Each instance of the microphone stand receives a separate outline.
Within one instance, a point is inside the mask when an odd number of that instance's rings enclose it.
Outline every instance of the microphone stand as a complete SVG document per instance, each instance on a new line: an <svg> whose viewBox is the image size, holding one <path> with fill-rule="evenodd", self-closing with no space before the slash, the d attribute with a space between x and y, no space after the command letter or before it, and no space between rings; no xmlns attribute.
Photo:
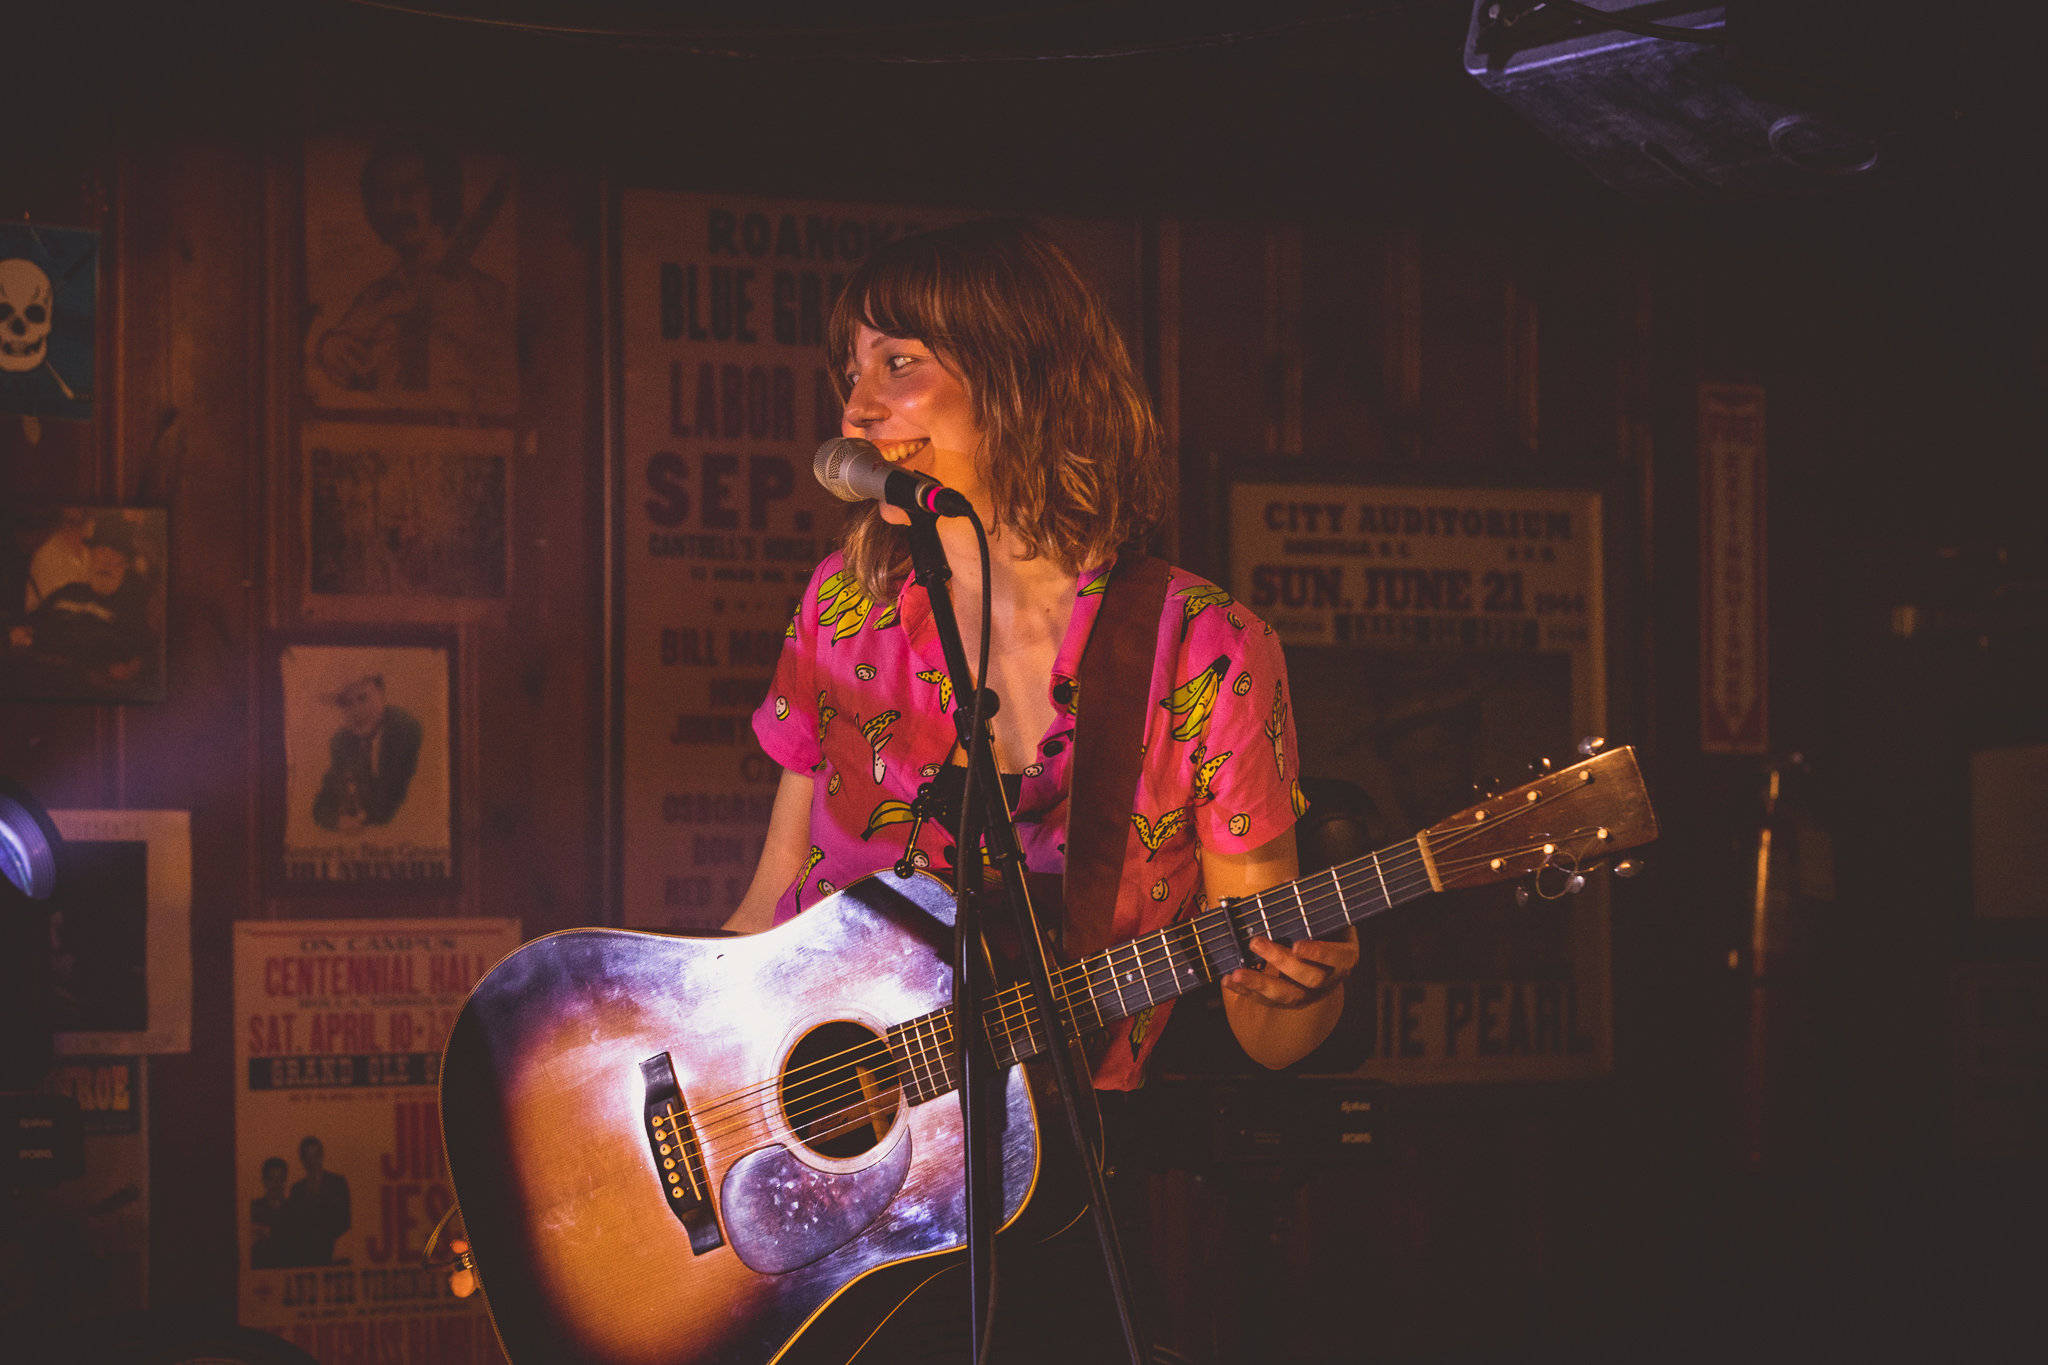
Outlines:
<svg viewBox="0 0 2048 1365"><path fill-rule="evenodd" d="M1091 1212L1131 1365L1146 1365L1149 1358L1100 1163L1082 1117L1083 1079L1076 1073L1070 1031L1053 993L1045 941L1024 877L1025 864L994 757L987 720L1000 702L991 691L979 702L985 724L970 734L978 695L946 584L952 576L932 513L911 510L909 539L914 581L925 590L955 693L955 719L970 762L963 809L966 836L955 850L956 899L954 1041L962 1095L967 1249L971 1304L970 1361L979 1362L995 1284L994 1234L1002 1216L1002 1169L996 1122L1002 1105L1003 1083L984 1030L979 901L982 877L982 841L1001 878L1021 952L1074 1155L1088 1182Z"/></svg>

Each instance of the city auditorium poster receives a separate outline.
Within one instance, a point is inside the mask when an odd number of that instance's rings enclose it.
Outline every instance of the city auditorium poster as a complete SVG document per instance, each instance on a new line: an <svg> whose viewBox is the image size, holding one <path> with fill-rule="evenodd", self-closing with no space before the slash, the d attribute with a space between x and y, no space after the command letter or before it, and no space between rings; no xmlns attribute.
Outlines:
<svg viewBox="0 0 2048 1365"><path fill-rule="evenodd" d="M1286 649L1304 777L1343 778L1363 786L1377 808L1370 834L1383 847L1475 802L1474 781L1493 775L1507 789L1528 780L1530 759L1577 762L1576 740L1606 732L1601 498L1598 493L1557 489L1412 487L1245 481L1229 487L1230 589L1279 635ZM1605 874L1589 878L1582 894L1518 903L1505 885L1433 896L1363 936L1364 956L1345 1022L1367 1058L1356 1074L1393 1080L1446 1082L1557 1079L1604 1075L1611 1067L1608 884Z"/></svg>
<svg viewBox="0 0 2048 1365"><path fill-rule="evenodd" d="M424 1239L454 1200L442 1146L437 1096L442 1045L472 985L521 940L517 919L376 919L372 920L240 922L235 925L236 1169L240 1322L281 1335L327 1365L374 1360L400 1365L503 1365L481 1295L460 1301L448 1295L444 1275L420 1268Z"/></svg>
<svg viewBox="0 0 2048 1365"><path fill-rule="evenodd" d="M816 446L839 433L840 404L826 367L825 329L845 278L888 240L979 215L970 212L626 189L620 195L619 229L621 634L620 759L622 921L628 926L664 929L715 928L738 906L759 857L780 772L752 737L751 714L768 690L787 626L815 565L832 547L849 508L818 487L810 471ZM1134 295L1130 224L1104 220L1037 220L1102 288L1121 318Z"/></svg>

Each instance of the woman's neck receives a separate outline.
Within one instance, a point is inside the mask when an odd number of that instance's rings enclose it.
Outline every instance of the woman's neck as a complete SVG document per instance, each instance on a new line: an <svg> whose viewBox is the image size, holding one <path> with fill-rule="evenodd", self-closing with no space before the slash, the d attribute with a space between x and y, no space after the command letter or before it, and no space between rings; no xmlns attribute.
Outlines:
<svg viewBox="0 0 2048 1365"><path fill-rule="evenodd" d="M998 759L1005 772L1018 772L1032 761L1040 740L1055 720L1049 680L1074 612L1077 575L1047 555L1024 557L1015 537L991 536L991 616L987 622L990 650L987 676L981 681L1002 699L992 721ZM972 527L958 521L940 526L953 576L950 595L971 667L976 657L982 628L981 570Z"/></svg>
<svg viewBox="0 0 2048 1365"><path fill-rule="evenodd" d="M1019 539L998 531L990 536L991 600L996 621L1001 629L997 643L1014 646L1025 642L1016 634L1037 635L1034 625L1050 611L1058 615L1062 632L1079 576L1047 555L1028 556ZM973 527L963 519L940 520L941 539L953 572L952 591L956 609L978 617L981 588L981 565Z"/></svg>

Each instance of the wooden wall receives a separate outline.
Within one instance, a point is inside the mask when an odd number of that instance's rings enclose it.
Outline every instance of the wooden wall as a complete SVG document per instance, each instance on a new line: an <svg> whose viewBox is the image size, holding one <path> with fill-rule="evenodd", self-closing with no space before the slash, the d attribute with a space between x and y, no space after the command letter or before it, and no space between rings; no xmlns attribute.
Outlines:
<svg viewBox="0 0 2048 1365"><path fill-rule="evenodd" d="M1844 812L1900 836L1900 818L1875 809L1890 742L1917 773L1939 773L1952 747L1911 732L1913 708L1947 694L1943 667L1887 678L1881 704L1842 661L1883 662L1881 645L1828 617L1865 600L1823 589L1854 543L1940 539L1911 525L1929 483L1944 526L2009 525L2041 488L2014 455L2039 424L2040 375L2007 360L2040 332L1989 327L1939 363L1921 322L1980 323L2003 307L1974 273L1951 308L1887 314L1904 228L1839 265L1826 250L1853 215L1811 215L1794 230L1663 218L1622 207L1483 100L1376 130L1345 105L1264 167L1242 148L1206 189L1199 117L1154 159L1133 158L1128 133L1089 151L1086 83L1032 127L987 121L906 151L864 122L822 139L834 98L776 91L762 74L456 33L394 18L237 29L225 48L177 73L89 84L105 105L13 163L6 212L104 231L100 408L92 424L0 422L0 496L49 502L132 502L171 509L170 700L133 707L0 704L0 768L58 807L172 807L194 812L194 1050L151 1062L153 1300L231 1310L235 1273L228 951L236 919L420 911L428 906L268 900L259 873L260 631L300 619L292 390L299 346L294 195L304 74L342 67L400 110L496 140L520 158L520 330L551 348L521 376L537 443L518 460L513 579L504 623L462 627L465 891L435 911L519 917L531 935L603 917L603 458L597 342L599 172L624 180L1126 218L1135 225L1146 366L1181 456L1182 515L1169 543L1191 568L1219 571L1206 487L1212 451L1345 457L1370 474L1534 478L1609 490L1611 707L1617 734L1642 744L1668 832L1659 879L1616 895L1617 1076L1596 1086L1398 1095L1379 1160L1356 1171L1273 1183L1170 1177L1154 1197L1164 1255L1182 1267L1180 1344L1202 1359L1338 1359L1647 1341L1774 1256L1758 1248L1784 1229L1838 1228L1882 1174L1911 1169L1920 1192L1943 1159L1942 977L1917 957L1949 953L1957 937L1954 900L1932 872L1889 885L1881 842L1844 839L1867 870L1844 875L1845 949L1832 1006L1883 1014L1902 995L1914 1023L1824 1029L1812 1065L1839 1076L1840 1102L1809 1123L1865 1174L1816 1207L1741 1173L1728 1135L1743 999L1721 962L1742 928L1737 844L1754 819L1755 766L1698 757L1691 388L1699 377L1762 378L1774 399L1777 692L1788 743L1838 760ZM1293 1284L1279 1325L1247 1319L1231 1273L1248 1209L1277 1209ZM1992 403L1960 493L1911 444L1949 430L1950 409L1924 386L1969 383ZM1153 73L1118 108L1192 108L1202 73ZM1879 1115L1902 1069L1921 1112L1878 1138L1841 1118ZM928 102L967 98L959 72L917 87ZM142 69L132 35L117 70ZM992 104L1027 87L1005 74Z"/></svg>

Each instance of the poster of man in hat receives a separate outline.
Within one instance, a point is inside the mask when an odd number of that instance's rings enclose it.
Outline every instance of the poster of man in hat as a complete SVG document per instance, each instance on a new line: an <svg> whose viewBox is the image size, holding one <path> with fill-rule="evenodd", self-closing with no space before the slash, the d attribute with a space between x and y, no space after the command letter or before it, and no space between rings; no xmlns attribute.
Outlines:
<svg viewBox="0 0 2048 1365"><path fill-rule="evenodd" d="M163 510L0 504L0 655L0 696L18 699L103 702L161 701L165 694L165 644L167 515Z"/></svg>
<svg viewBox="0 0 2048 1365"><path fill-rule="evenodd" d="M446 887L453 877L451 850L450 647L431 644L332 644L291 642L278 651L284 755L284 881L294 886L426 884Z"/></svg>
<svg viewBox="0 0 2048 1365"><path fill-rule="evenodd" d="M390 824L402 807L417 767L423 732L419 721L407 711L389 702L382 673L368 673L345 683L331 696L343 719L329 741L330 762L313 806L313 822L328 831L350 832Z"/></svg>

